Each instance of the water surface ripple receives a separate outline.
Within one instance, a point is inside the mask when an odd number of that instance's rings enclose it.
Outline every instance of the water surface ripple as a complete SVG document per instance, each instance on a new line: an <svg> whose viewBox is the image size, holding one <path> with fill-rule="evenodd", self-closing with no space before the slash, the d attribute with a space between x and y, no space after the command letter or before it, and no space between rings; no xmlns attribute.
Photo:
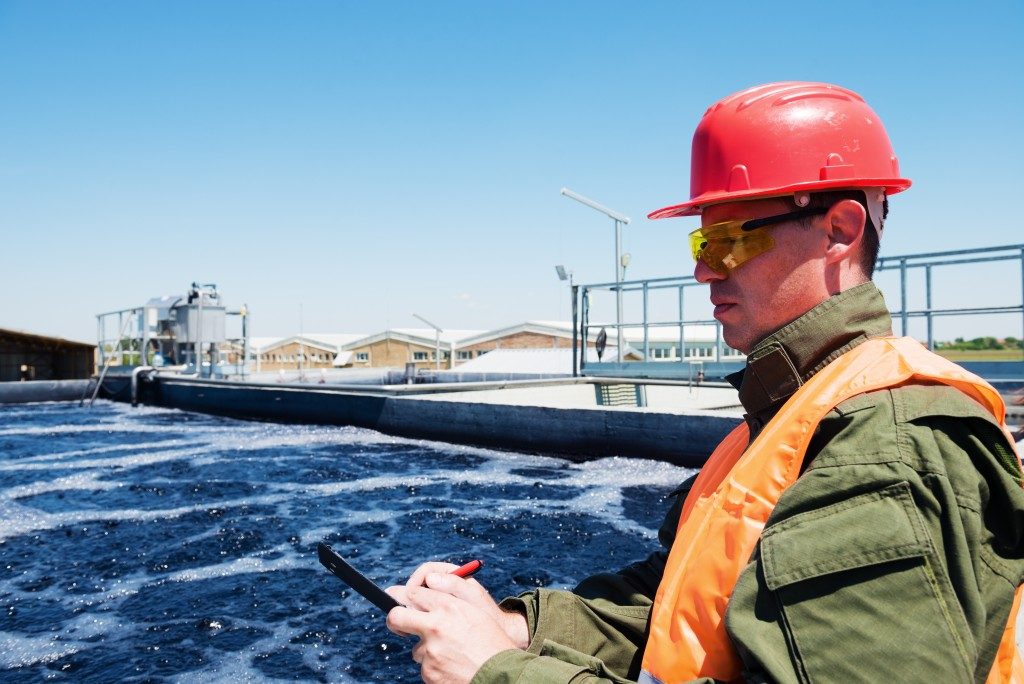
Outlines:
<svg viewBox="0 0 1024 684"><path fill-rule="evenodd" d="M324 538L382 585L401 581L421 560L482 558L487 564L479 579L498 596L516 593L538 586L567 587L594 571L620 567L652 550L668 492L693 472L655 461L604 459L579 465L560 459L393 438L364 429L252 423L162 409L99 402L89 411L69 402L0 407L0 679L7 683L55 679L82 682L223 681L292 680L330 682L417 681L417 672L408 655L413 642L387 633L382 614L322 569L314 545Z"/></svg>

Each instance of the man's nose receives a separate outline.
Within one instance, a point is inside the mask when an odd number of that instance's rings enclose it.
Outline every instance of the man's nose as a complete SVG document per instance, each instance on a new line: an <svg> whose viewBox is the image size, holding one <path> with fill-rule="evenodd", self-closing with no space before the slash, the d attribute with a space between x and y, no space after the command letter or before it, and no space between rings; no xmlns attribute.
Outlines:
<svg viewBox="0 0 1024 684"><path fill-rule="evenodd" d="M706 284L712 282L725 280L727 276L724 276L711 269L701 258L696 263L694 274L695 279L702 284Z"/></svg>

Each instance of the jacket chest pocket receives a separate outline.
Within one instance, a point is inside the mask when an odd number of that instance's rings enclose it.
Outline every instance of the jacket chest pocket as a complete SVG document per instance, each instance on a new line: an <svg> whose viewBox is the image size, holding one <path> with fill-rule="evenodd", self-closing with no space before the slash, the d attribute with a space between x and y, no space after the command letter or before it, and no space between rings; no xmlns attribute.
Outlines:
<svg viewBox="0 0 1024 684"><path fill-rule="evenodd" d="M761 561L765 584L778 604L787 640L798 664L798 674L806 681L923 681L940 682L972 681L976 653L965 617L941 568L937 565L932 543L913 501L908 483L901 483L851 498L835 505L797 515L766 529L761 540Z"/></svg>

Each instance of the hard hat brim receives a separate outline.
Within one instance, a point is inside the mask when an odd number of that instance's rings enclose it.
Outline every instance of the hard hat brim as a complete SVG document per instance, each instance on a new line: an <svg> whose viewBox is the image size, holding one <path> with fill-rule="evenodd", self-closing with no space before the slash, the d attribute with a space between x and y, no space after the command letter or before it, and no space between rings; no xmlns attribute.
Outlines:
<svg viewBox="0 0 1024 684"><path fill-rule="evenodd" d="M650 212L646 218L653 220L668 218L699 215L704 206L732 201L742 201L785 196L800 192L816 192L847 189L868 188L884 188L887 196L907 190L913 182L907 178L865 179L859 178L855 180L840 179L802 183L780 188L757 188L740 191L725 191L706 193L683 203L669 206Z"/></svg>

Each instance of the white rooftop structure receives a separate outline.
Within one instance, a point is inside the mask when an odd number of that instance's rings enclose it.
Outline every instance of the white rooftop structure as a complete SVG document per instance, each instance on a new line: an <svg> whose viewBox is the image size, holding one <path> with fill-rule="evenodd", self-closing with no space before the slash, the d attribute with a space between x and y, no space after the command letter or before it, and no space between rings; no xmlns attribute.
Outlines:
<svg viewBox="0 0 1024 684"><path fill-rule="evenodd" d="M393 328L375 334L354 339L340 346L344 351L372 344L387 339L394 339L433 348L438 338L437 332L431 328ZM457 345L464 340L479 335L485 331L475 330L443 330L439 336L440 341L446 348L453 345Z"/></svg>
<svg viewBox="0 0 1024 684"><path fill-rule="evenodd" d="M545 374L572 374L573 350L570 348L545 348L543 349L498 349L461 364L456 369L461 372ZM597 363L599 359L595 349L587 349L586 363ZM608 360L616 357L616 347L612 346L604 350L603 359ZM637 353L631 349L627 349L627 356Z"/></svg>

